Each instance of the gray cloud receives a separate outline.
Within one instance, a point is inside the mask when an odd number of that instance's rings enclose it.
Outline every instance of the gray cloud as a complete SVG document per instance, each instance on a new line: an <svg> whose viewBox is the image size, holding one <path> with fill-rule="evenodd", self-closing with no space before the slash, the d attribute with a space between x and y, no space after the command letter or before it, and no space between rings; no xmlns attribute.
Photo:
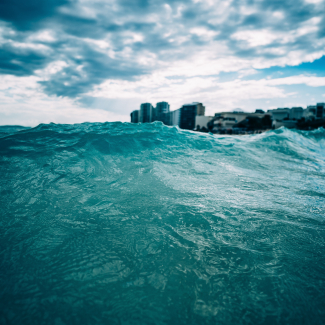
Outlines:
<svg viewBox="0 0 325 325"><path fill-rule="evenodd" d="M52 95L65 96L73 98L82 95L107 79L117 79L130 80L152 72L159 67L160 62L174 62L178 60L191 60L192 55L210 46L218 54L218 42L222 42L232 55L250 60L259 58L268 59L283 57L290 51L304 51L308 48L315 52L320 51L316 44L318 39L324 38L325 23L323 18L316 32L312 29L304 34L294 36L285 42L281 38L255 44L244 36L234 37L235 33L251 31L264 30L273 33L293 33L312 17L324 17L324 6L316 6L300 0L248 1L233 0L230 7L225 7L222 1L211 8L206 2L143 0L124 0L96 3L61 0L32 0L28 1L16 0L3 0L0 4L0 18L3 22L4 29L0 55L0 73L21 76L34 74L38 70L43 69L50 63L59 60L69 64L42 82L45 92ZM52 32L56 40L31 39L34 34L45 30ZM203 34L189 33L193 29L203 28L207 32L218 33L212 38L205 38ZM106 44L95 43L104 40ZM276 48L283 49L277 52Z"/></svg>
<svg viewBox="0 0 325 325"><path fill-rule="evenodd" d="M69 4L71 2L68 0L49 0L45 1L41 0L31 0L27 1L19 0L2 0L0 3L0 19L12 23L17 29L22 30L26 30L35 29L40 27L40 23L45 21L45 20L54 16L57 14L57 10L60 6Z"/></svg>
<svg viewBox="0 0 325 325"><path fill-rule="evenodd" d="M81 44L82 45L77 44L76 48L78 52L78 57L73 57L71 51L69 56L65 53L65 58L69 60L69 65L54 75L50 80L41 82L46 92L51 95L75 97L90 90L93 85L99 84L106 79L126 79L130 80L136 76L145 74L146 71L137 66L132 66L131 63L115 59L111 59L104 54L94 50L89 45ZM77 68L78 66L82 67L79 71Z"/></svg>
<svg viewBox="0 0 325 325"><path fill-rule="evenodd" d="M38 69L41 67L45 67L52 59L43 54L34 51L29 49L16 49L8 45L5 45L0 52L0 73L5 74L11 74L19 76L32 75L36 69Z"/></svg>

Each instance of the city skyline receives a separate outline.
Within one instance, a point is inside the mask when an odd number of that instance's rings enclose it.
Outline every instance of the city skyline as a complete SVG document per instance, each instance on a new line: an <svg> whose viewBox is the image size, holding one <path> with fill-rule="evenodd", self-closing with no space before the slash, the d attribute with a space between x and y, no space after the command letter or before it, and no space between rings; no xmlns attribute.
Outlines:
<svg viewBox="0 0 325 325"><path fill-rule="evenodd" d="M285 106L281 107L277 107L269 109L266 109L262 107L258 108L256 107L252 107L248 110L247 111L242 109L241 107L223 111L219 109L214 113L225 112L229 112L229 113L238 111L250 113L257 110L262 110L266 112L269 110L284 109L288 109L294 107L300 107L304 109L307 109L308 107L315 106L315 108L317 104L324 104L325 100L323 101L318 101L313 103L309 103L306 105L298 105L289 107L289 106L285 107ZM171 105L166 101L156 102L156 106L162 103L164 103L168 104L168 112L174 111L179 109L183 106L186 105L199 104L203 105L202 102L198 102L186 103L177 108L170 109ZM145 103L141 103L139 108L138 109L134 108L130 113L130 117L135 111L140 111L143 104L150 104L152 107L152 109L156 109L152 103L146 102ZM211 110L209 110L209 113L211 113ZM205 110L205 106L203 106L204 108ZM214 114L215 113L211 114L214 115Z"/></svg>
<svg viewBox="0 0 325 325"><path fill-rule="evenodd" d="M258 108L269 109L280 107L306 106L310 103L325 102L325 0L255 1L217 1L203 0L151 1L145 0L129 1L101 0L95 1L46 1L34 0L27 3L21 0L11 1L4 0L0 5L0 118L1 124L17 124L34 126L40 123L75 123L87 121L128 121L130 111L144 102L159 102L168 97L172 109L176 109L186 102L204 101L208 115L218 111L232 110L238 108L248 111Z"/></svg>
<svg viewBox="0 0 325 325"><path fill-rule="evenodd" d="M247 131L259 133L271 129L276 129L283 126L287 128L299 128L305 130L309 130L324 126L325 116L325 102L309 105L305 108L299 106L291 107L284 107L265 111L262 109L255 109L255 112L246 112L240 109L231 111L215 112L214 115L206 116L205 113L206 108L202 103L196 102L182 105L181 108L171 111L169 103L165 102L158 102L155 107L150 103L142 103L139 110L133 110L130 114L130 123L150 123L159 121L169 126L177 126L182 129L205 132L220 133L237 134L245 134Z"/></svg>

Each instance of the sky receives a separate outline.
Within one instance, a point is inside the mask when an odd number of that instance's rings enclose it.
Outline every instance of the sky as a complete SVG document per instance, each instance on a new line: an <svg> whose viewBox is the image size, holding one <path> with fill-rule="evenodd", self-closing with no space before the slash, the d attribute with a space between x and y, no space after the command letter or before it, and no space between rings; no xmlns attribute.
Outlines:
<svg viewBox="0 0 325 325"><path fill-rule="evenodd" d="M314 105L318 102L325 102L325 0L109 0L0 0L0 125L10 124L32 126L42 123L70 123L116 121L130 121L130 112L139 108L141 103L167 101L173 110L193 101L202 102L206 107L206 115L213 115L217 112L241 109L249 112L259 108L266 110L281 107Z"/></svg>

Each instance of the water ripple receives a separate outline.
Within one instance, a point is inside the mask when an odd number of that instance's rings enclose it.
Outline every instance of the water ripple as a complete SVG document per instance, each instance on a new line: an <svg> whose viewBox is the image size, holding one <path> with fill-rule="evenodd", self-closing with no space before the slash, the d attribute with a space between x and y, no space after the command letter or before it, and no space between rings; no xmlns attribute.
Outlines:
<svg viewBox="0 0 325 325"><path fill-rule="evenodd" d="M157 123L138 125L126 123L86 123L77 125L43 124L31 129L15 127L0 128L0 324L287 324L325 324L325 199L325 131L291 131L283 128L258 135L237 137L195 133Z"/></svg>

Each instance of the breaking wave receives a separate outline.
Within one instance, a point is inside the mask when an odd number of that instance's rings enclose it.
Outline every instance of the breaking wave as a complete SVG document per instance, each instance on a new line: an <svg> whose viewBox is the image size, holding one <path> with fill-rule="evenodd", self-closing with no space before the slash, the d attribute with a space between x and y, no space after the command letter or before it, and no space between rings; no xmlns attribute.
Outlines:
<svg viewBox="0 0 325 325"><path fill-rule="evenodd" d="M251 136L218 136L182 130L156 122L151 124L105 123L87 123L76 125L43 124L31 129L1 128L0 134L0 324L269 324L325 324L325 130L305 131L281 129Z"/></svg>

